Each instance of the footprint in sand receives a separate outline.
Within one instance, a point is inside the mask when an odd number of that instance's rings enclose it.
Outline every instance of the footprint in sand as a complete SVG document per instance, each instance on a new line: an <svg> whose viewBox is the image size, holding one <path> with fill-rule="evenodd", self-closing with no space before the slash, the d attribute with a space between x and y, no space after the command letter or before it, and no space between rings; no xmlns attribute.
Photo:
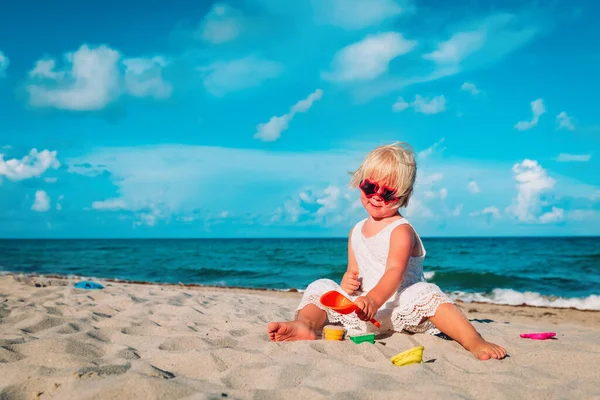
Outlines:
<svg viewBox="0 0 600 400"><path fill-rule="evenodd" d="M81 342L73 340L67 340L66 345L65 352L69 354L81 357L92 358L99 358L104 357L106 353L103 349L98 346L88 343Z"/></svg>
<svg viewBox="0 0 600 400"><path fill-rule="evenodd" d="M20 329L24 332L32 334L55 327L61 325L66 322L63 319L50 317L43 317L40 321L30 326Z"/></svg>
<svg viewBox="0 0 600 400"><path fill-rule="evenodd" d="M210 347L205 340L199 337L195 336L183 336L181 337L169 338L162 343L158 348L161 350L172 352L186 352L192 349L198 350L199 349L206 349L210 348Z"/></svg>
<svg viewBox="0 0 600 400"><path fill-rule="evenodd" d="M57 329L57 333L62 334L73 334L78 332L81 330L80 326L74 323L69 323L67 324L66 324L58 330Z"/></svg>
<svg viewBox="0 0 600 400"><path fill-rule="evenodd" d="M93 330L88 332L87 331L86 335L91 338L99 341L105 343L110 343L111 341L109 337L105 334L98 330Z"/></svg>
<svg viewBox="0 0 600 400"><path fill-rule="evenodd" d="M128 361L128 363L120 365L111 364L107 365L86 367L82 368L77 371L77 376L80 378L85 378L93 376L97 376L120 375L126 373L131 367L131 365Z"/></svg>
<svg viewBox="0 0 600 400"><path fill-rule="evenodd" d="M24 356L17 351L13 346L9 345L5 345L5 346L0 347L0 363L5 363L16 362L26 357Z"/></svg>
<svg viewBox="0 0 600 400"><path fill-rule="evenodd" d="M236 330L230 330L229 333L231 336L236 337L242 337L247 335L248 333L249 332L245 329L240 329Z"/></svg>
<svg viewBox="0 0 600 400"><path fill-rule="evenodd" d="M129 347L119 351L116 355L116 357L121 358L123 358L127 360L136 360L141 358L139 354L136 349Z"/></svg>

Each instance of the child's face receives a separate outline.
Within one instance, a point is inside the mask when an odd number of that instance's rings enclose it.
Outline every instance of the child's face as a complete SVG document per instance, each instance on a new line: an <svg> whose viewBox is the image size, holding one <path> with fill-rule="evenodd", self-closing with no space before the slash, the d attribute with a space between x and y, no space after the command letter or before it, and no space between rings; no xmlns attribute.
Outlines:
<svg viewBox="0 0 600 400"><path fill-rule="evenodd" d="M390 217L396 214L399 207L399 199L396 197L391 195L389 188L374 181L366 180L366 182L371 186L361 184L360 191L360 198L363 206L372 218L379 219Z"/></svg>

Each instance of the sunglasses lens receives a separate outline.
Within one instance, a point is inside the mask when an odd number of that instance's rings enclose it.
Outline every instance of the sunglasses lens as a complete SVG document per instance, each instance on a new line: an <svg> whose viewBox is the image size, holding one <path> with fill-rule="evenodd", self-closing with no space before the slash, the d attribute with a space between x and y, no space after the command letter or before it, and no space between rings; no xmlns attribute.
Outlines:
<svg viewBox="0 0 600 400"><path fill-rule="evenodd" d="M375 194L377 190L377 185L368 181L364 181L360 186L360 189L368 196Z"/></svg>
<svg viewBox="0 0 600 400"><path fill-rule="evenodd" d="M390 190L386 188L387 189L384 189L381 195L381 198L386 202L390 202L394 200L395 200L395 191Z"/></svg>

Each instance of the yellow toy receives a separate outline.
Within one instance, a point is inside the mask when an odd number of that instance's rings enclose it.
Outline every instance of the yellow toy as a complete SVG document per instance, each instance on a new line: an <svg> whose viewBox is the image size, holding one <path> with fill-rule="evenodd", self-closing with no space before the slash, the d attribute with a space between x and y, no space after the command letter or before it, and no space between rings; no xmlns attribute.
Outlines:
<svg viewBox="0 0 600 400"><path fill-rule="evenodd" d="M422 363L422 358L424 347L422 346L418 346L397 354L389 359L393 364L397 366L404 366L416 363Z"/></svg>
<svg viewBox="0 0 600 400"><path fill-rule="evenodd" d="M323 336L325 340L336 340L340 341L344 339L345 330L343 327L331 325L330 325L323 327Z"/></svg>

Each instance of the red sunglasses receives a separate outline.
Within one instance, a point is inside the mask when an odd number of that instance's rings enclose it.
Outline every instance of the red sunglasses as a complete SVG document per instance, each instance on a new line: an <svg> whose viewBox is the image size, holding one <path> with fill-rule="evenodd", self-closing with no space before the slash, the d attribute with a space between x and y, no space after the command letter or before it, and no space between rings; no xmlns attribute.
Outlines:
<svg viewBox="0 0 600 400"><path fill-rule="evenodd" d="M360 182L360 188L367 198L369 198L377 194L381 197L383 201L386 205L393 202L399 201L399 199L396 195L396 190L392 189L385 185L381 186L376 182L366 179Z"/></svg>

